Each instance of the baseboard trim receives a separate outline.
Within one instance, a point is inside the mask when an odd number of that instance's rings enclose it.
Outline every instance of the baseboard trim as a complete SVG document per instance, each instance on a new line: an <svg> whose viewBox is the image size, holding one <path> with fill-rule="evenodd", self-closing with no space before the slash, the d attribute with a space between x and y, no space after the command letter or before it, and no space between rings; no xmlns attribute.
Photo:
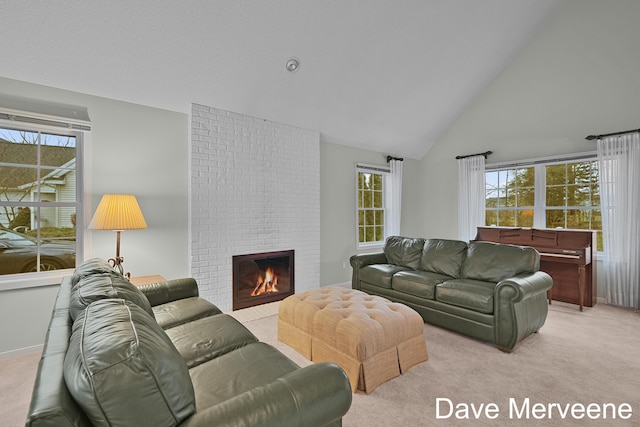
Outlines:
<svg viewBox="0 0 640 427"><path fill-rule="evenodd" d="M10 358L37 353L41 353L43 349L43 344L39 344L34 346L22 348L5 352L0 352L0 360L8 359Z"/></svg>

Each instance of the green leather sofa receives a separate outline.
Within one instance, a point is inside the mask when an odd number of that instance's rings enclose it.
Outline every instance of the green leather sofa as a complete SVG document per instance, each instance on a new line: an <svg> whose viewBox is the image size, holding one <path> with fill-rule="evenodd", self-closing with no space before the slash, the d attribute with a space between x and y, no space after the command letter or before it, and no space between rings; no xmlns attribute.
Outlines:
<svg viewBox="0 0 640 427"><path fill-rule="evenodd" d="M521 340L542 328L548 312L547 292L552 286L552 279L547 273L539 271L540 255L534 248L485 242L466 242L454 240L413 238L394 236L387 238L382 252L353 255L350 260L353 270L351 287L406 304L414 309L428 322L495 344L501 351L510 352Z"/></svg>
<svg viewBox="0 0 640 427"><path fill-rule="evenodd" d="M261 342L239 322L199 296L196 282L192 279L179 279L136 287L121 275L113 271L106 261L93 259L78 267L72 276L65 277L59 289L39 366L26 422L26 426L274 426L340 426L342 417L351 405L352 395L348 379L343 370L335 364L319 363L301 368L272 346Z"/></svg>

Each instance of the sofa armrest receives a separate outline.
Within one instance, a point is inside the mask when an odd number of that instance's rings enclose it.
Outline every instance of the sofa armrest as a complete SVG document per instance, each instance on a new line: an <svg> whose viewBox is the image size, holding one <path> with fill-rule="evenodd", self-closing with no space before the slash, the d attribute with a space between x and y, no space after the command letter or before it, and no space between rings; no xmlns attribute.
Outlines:
<svg viewBox="0 0 640 427"><path fill-rule="evenodd" d="M384 264L388 263L387 259L384 252L377 252L375 253L371 253L357 254L350 257L350 262L351 266L355 269L359 269L372 264Z"/></svg>
<svg viewBox="0 0 640 427"><path fill-rule="evenodd" d="M350 257L350 263L352 267L352 289L360 289L359 270L368 265L377 264L387 264L388 262L384 252L377 252L375 253L371 253L357 254Z"/></svg>
<svg viewBox="0 0 640 427"><path fill-rule="evenodd" d="M348 378L342 369L331 363L317 363L292 372L271 383L252 389L219 404L199 411L180 425L185 427L218 425L241 426L254 425L264 427L309 427L330 425L341 419L351 405L352 395Z"/></svg>
<svg viewBox="0 0 640 427"><path fill-rule="evenodd" d="M495 300L496 343L501 349L509 351L520 341L530 334L538 331L543 325L547 317L548 309L547 291L552 287L553 281L550 275L542 271L537 271L533 273L523 274L499 282L496 286L494 302Z"/></svg>
<svg viewBox="0 0 640 427"><path fill-rule="evenodd" d="M90 424L86 416L69 393L64 378L64 359L69 343L73 322L69 314L69 297L72 287L71 276L67 276L62 279L46 335L42 353L38 366L25 426L30 427L52 426L61 427L76 427L89 426Z"/></svg>
<svg viewBox="0 0 640 427"><path fill-rule="evenodd" d="M496 291L500 295L500 290L505 287L511 287L513 293L509 293L511 301L520 301L528 299L540 294L545 294L552 287L553 281L550 275L542 271L537 271L533 273L523 274L506 279L499 282L496 287Z"/></svg>
<svg viewBox="0 0 640 427"><path fill-rule="evenodd" d="M140 285L139 289L144 293L152 307L181 299L199 296L198 286L196 280L192 278L179 278L155 283Z"/></svg>

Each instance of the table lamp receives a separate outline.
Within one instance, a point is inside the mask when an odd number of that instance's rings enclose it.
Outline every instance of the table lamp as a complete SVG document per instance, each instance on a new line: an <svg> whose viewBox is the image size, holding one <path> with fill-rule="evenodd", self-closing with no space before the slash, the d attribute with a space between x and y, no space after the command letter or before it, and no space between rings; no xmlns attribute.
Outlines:
<svg viewBox="0 0 640 427"><path fill-rule="evenodd" d="M111 230L116 231L117 235L116 248L116 256L108 260L116 270L123 274L123 269L122 265L124 258L120 256L120 232L123 230L146 229L147 225L135 196L127 194L104 194L89 224L88 228L98 230Z"/></svg>

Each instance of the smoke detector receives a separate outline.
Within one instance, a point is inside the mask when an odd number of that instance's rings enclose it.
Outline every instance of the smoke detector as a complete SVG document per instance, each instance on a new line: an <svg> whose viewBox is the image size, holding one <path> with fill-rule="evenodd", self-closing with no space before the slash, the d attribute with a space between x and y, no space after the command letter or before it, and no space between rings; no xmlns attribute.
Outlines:
<svg viewBox="0 0 640 427"><path fill-rule="evenodd" d="M286 69L290 72L294 72L298 70L300 66L300 62L297 58L293 57L289 59L288 60L286 64Z"/></svg>

